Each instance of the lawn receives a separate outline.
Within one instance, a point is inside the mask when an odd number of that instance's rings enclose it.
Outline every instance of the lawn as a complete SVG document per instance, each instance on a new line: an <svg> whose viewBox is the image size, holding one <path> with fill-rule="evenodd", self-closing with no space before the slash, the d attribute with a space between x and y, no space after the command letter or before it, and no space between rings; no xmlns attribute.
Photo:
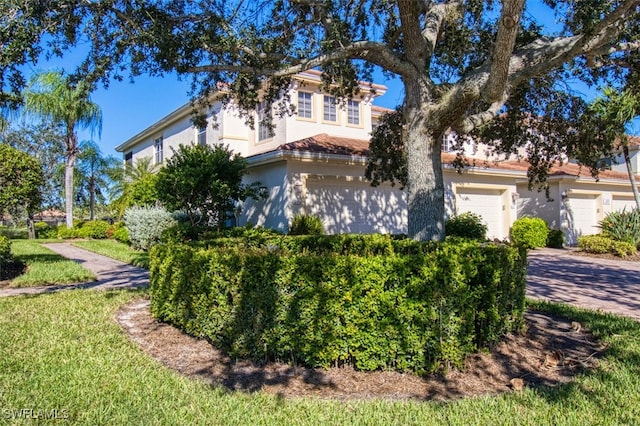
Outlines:
<svg viewBox="0 0 640 426"><path fill-rule="evenodd" d="M148 268L149 262L148 253L144 251L135 250L128 245L117 241L108 239L102 240L95 240L74 241L73 245L120 261L126 263L145 268Z"/></svg>
<svg viewBox="0 0 640 426"><path fill-rule="evenodd" d="M253 394L233 392L181 377L148 357L129 339L113 319L118 307L145 293L137 292L102 292L77 290L66 292L27 297L22 296L0 299L0 423L32 423L31 419L19 419L26 416L59 416L78 424L179 424L234 425L257 424L272 425L295 424L305 425L334 424L374 425L441 424L467 425L506 424L554 425L613 424L637 424L640 420L640 333L640 324L631 320L553 305L537 305L590 326L609 346L599 368L578 377L573 383L552 389L526 389L522 392L443 403L392 401L338 401L307 399L287 400L258 392Z"/></svg>
<svg viewBox="0 0 640 426"><path fill-rule="evenodd" d="M95 280L95 275L76 262L65 258L42 246L43 240L12 240L11 253L27 265L26 272L12 280L10 286L13 287L28 287L35 286L65 284L91 281Z"/></svg>

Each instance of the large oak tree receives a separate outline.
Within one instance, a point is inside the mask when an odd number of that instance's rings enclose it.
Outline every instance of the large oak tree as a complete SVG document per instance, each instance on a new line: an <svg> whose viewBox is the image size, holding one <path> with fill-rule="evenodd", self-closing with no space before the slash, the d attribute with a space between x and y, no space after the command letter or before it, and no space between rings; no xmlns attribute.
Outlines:
<svg viewBox="0 0 640 426"><path fill-rule="evenodd" d="M369 0L213 0L187 1L139 0L63 1L45 3L8 0L3 4L2 48L17 61L26 61L41 49L58 54L82 40L88 48L87 60L78 68L78 74L92 81L120 77L127 65L134 75L144 72L159 73L171 70L194 76L194 96L204 99L222 89L226 100L233 99L247 115L261 101L275 102L285 114L286 105L278 102L294 74L312 68L321 69L326 88L338 96L352 96L360 89L357 80L370 80L376 68L401 78L405 90L402 108L402 140L407 159L408 235L421 240L444 238L444 190L440 149L444 132L451 129L462 135L479 130L503 113L539 111L560 100L565 110L555 110L559 116L581 112L570 96L563 98L561 83L572 77L594 84L603 78L624 84L637 70L640 31L638 17L639 0L572 1L540 0L554 11L560 24L559 28L545 27L544 19L550 14L536 3L522 0L485 1ZM0 63L5 68L0 75L0 91L19 83L19 68ZM548 89L543 103L537 97L540 87ZM562 142L560 132L549 140ZM24 43L25 38L11 38L12 34L31 37ZM540 108L521 108L538 103Z"/></svg>

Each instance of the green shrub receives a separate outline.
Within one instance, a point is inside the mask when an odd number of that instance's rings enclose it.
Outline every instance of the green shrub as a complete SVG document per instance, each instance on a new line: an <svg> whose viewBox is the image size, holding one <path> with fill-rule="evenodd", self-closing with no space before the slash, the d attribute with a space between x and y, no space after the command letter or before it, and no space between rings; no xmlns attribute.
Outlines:
<svg viewBox="0 0 640 426"><path fill-rule="evenodd" d="M0 271L4 268L11 259L12 258L11 253L11 241L7 236L0 235Z"/></svg>
<svg viewBox="0 0 640 426"><path fill-rule="evenodd" d="M469 241L421 244L414 242L403 244L388 237L372 236L374 242L366 243L367 237L346 239L315 237L324 250L331 241L336 247L351 244L354 252L302 251L280 248L247 248L226 238L224 247L208 247L172 242L154 246L150 252L151 309L156 318L170 323L193 335L207 338L237 358L287 360L311 366L327 367L331 365L350 364L361 370L389 369L412 370L420 373L461 366L465 355L496 342L503 334L521 326L523 319L526 264L525 252L513 247ZM270 242L296 240L296 243L280 242L278 247L299 246L301 241L311 247L313 237L283 237L274 237ZM384 247L385 253L361 255L363 247Z"/></svg>
<svg viewBox="0 0 640 426"><path fill-rule="evenodd" d="M602 235L588 235L586 236L582 236L578 238L578 245L579 249L587 253L602 254L609 253L621 257L625 257L636 253L636 248L633 244L623 241L616 241L609 237Z"/></svg>
<svg viewBox="0 0 640 426"><path fill-rule="evenodd" d="M129 233L126 227L122 226L115 229L112 234L112 238L119 242L126 244L130 244Z"/></svg>
<svg viewBox="0 0 640 426"><path fill-rule="evenodd" d="M28 239L28 230L25 228L6 227L0 226L0 236L4 236L10 239Z"/></svg>
<svg viewBox="0 0 640 426"><path fill-rule="evenodd" d="M95 220L93 221L87 221L82 223L78 230L79 236L83 238L100 239L107 239L107 232L111 225L107 221Z"/></svg>
<svg viewBox="0 0 640 426"><path fill-rule="evenodd" d="M565 241L565 236L563 231L559 229L550 229L548 233L547 239L546 246L552 248L563 248Z"/></svg>
<svg viewBox="0 0 640 426"><path fill-rule="evenodd" d="M289 228L289 235L321 235L325 234L323 225L321 220L318 216L308 215L299 214L294 216L294 217Z"/></svg>
<svg viewBox="0 0 640 426"><path fill-rule="evenodd" d="M57 238L58 229L57 226L52 226L44 222L36 222L34 225L37 239L52 239Z"/></svg>
<svg viewBox="0 0 640 426"><path fill-rule="evenodd" d="M542 218L526 217L515 220L510 232L510 239L513 244L529 249L537 248L547 246L548 228L546 223Z"/></svg>
<svg viewBox="0 0 640 426"><path fill-rule="evenodd" d="M487 226L479 215L470 212L466 212L459 215L454 216L448 219L445 224L445 231L447 236L467 238L484 241L486 238Z"/></svg>
<svg viewBox="0 0 640 426"><path fill-rule="evenodd" d="M610 237L614 240L627 242L634 245L636 247L640 247L640 212L636 209L627 212L624 210L609 213L604 220L600 222L600 226L603 232L603 235Z"/></svg>
<svg viewBox="0 0 640 426"><path fill-rule="evenodd" d="M70 239L81 238L80 230L76 227L71 228L67 228L65 224L62 224L57 227L57 238L62 239Z"/></svg>
<svg viewBox="0 0 640 426"><path fill-rule="evenodd" d="M163 231L177 224L171 213L160 207L144 207L134 206L126 210L124 214L124 222L129 234L129 238L133 247L137 249L147 250L154 244L158 243L161 239Z"/></svg>

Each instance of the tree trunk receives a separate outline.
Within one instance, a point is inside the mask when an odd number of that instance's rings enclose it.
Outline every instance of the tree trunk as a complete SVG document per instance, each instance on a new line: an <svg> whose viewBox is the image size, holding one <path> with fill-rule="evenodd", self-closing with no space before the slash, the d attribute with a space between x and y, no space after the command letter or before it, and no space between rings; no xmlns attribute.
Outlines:
<svg viewBox="0 0 640 426"><path fill-rule="evenodd" d="M94 220L95 200L95 180L93 176L91 176L89 182L90 204L90 220L92 221Z"/></svg>
<svg viewBox="0 0 640 426"><path fill-rule="evenodd" d="M73 132L73 127L67 129L67 146L65 170L65 200L66 222L67 229L73 228L73 206L74 172L74 167L77 154L77 146L75 134Z"/></svg>
<svg viewBox="0 0 640 426"><path fill-rule="evenodd" d="M28 236L28 239L34 239L37 237L36 236L33 213L29 211L27 221Z"/></svg>
<svg viewBox="0 0 640 426"><path fill-rule="evenodd" d="M633 169L631 164L628 147L625 143L623 146L623 152L626 165L634 197L636 204L637 209L640 211L640 194L638 190Z"/></svg>
<svg viewBox="0 0 640 426"><path fill-rule="evenodd" d="M405 146L407 150L408 183L407 188L408 216L408 237L420 241L443 241L445 236L445 226L444 186L441 159L441 150L442 138L437 130L428 128L424 114L419 108L411 108L405 112L407 125L404 135Z"/></svg>

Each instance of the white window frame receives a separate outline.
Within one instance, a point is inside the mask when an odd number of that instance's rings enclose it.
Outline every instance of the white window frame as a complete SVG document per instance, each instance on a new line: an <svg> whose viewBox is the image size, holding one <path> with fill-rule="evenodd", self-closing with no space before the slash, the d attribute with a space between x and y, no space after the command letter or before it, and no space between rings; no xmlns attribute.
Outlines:
<svg viewBox="0 0 640 426"><path fill-rule="evenodd" d="M338 123L338 103L336 98L328 95L323 95L323 121L331 123Z"/></svg>
<svg viewBox="0 0 640 426"><path fill-rule="evenodd" d="M162 164L164 159L163 152L163 147L164 143L163 138L162 136L159 137L154 139L154 143L155 163L158 164Z"/></svg>
<svg viewBox="0 0 640 426"><path fill-rule="evenodd" d="M360 101L348 100L347 103L347 124L353 126L361 126L361 114Z"/></svg>
<svg viewBox="0 0 640 426"><path fill-rule="evenodd" d="M207 125L205 124L204 126L196 128L196 141L197 145L206 145L207 143Z"/></svg>
<svg viewBox="0 0 640 426"><path fill-rule="evenodd" d="M312 120L314 116L313 106L313 102L314 98L313 93L310 92L298 91L298 95L297 100L298 100L297 109L297 114L298 118L308 120Z"/></svg>
<svg viewBox="0 0 640 426"><path fill-rule="evenodd" d="M257 109L257 114L258 118L257 122L258 130L257 128L258 141L262 142L271 138L273 138L274 134L274 130L268 126L261 124L265 116L265 110L267 107L265 103L259 103Z"/></svg>

